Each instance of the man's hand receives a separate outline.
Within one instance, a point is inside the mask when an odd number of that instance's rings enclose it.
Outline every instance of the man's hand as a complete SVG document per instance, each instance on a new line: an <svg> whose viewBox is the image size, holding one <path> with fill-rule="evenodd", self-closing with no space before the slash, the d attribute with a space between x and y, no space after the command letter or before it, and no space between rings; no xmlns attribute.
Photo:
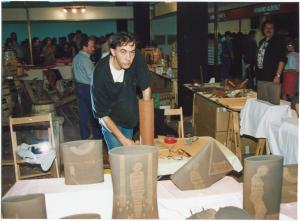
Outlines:
<svg viewBox="0 0 300 221"><path fill-rule="evenodd" d="M280 77L277 75L276 74L273 80L273 83L278 84L280 83Z"/></svg>
<svg viewBox="0 0 300 221"><path fill-rule="evenodd" d="M126 146L135 145L134 141L125 137L119 141L121 142L123 146Z"/></svg>

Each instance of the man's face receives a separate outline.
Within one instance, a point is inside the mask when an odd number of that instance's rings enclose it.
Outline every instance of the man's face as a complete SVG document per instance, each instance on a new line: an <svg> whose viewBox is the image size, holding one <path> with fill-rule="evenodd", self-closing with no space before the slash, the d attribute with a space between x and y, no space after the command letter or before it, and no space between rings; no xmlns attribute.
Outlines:
<svg viewBox="0 0 300 221"><path fill-rule="evenodd" d="M135 52L136 46L134 43L129 43L129 44L121 46L116 47L116 49L110 49L112 55L115 59L116 62L121 69L126 69L130 68L131 65L135 56Z"/></svg>
<svg viewBox="0 0 300 221"><path fill-rule="evenodd" d="M266 38L270 38L269 39L273 37L274 33L274 25L269 23L268 23L264 26L264 30L263 32Z"/></svg>
<svg viewBox="0 0 300 221"><path fill-rule="evenodd" d="M89 39L87 47L83 46L83 50L87 53L89 54L93 54L95 50L95 48L94 41L90 40Z"/></svg>

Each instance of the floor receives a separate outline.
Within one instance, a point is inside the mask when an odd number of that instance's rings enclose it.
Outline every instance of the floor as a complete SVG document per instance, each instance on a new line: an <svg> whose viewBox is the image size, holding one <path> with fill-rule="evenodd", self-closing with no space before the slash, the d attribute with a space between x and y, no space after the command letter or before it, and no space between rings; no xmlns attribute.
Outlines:
<svg viewBox="0 0 300 221"><path fill-rule="evenodd" d="M5 194L15 182L14 170L13 166L9 165L5 166L2 165L1 182L1 197ZM2 129L2 162L11 161L13 160L12 154L11 141L9 127L5 125ZM64 141L66 142L76 140L80 140L79 127L78 121L73 121L71 126L66 120L63 125L64 135ZM194 135L194 131L191 122L191 117L184 117L184 124L185 134L192 136ZM104 168L109 168L108 154L105 146L103 149L103 158ZM237 181L242 181L242 177L241 174L232 173L231 175L239 180ZM28 167L29 168L24 168L24 173L25 173L33 169ZM28 133L30 132L24 132L24 137L31 137ZM176 125L169 123L170 127L176 128ZM166 179L168 178L164 177Z"/></svg>

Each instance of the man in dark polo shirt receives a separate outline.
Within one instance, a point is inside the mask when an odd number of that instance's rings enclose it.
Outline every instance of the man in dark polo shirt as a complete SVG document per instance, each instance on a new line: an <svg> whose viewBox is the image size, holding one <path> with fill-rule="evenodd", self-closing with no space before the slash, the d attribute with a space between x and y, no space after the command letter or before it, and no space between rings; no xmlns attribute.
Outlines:
<svg viewBox="0 0 300 221"><path fill-rule="evenodd" d="M138 124L138 107L136 90L138 86L142 91L144 101L145 100L151 99L151 88L150 90L151 78L145 60L140 51L136 49L136 41L133 35L125 32L121 32L112 35L109 39L110 55L99 61L95 69L92 82L91 90L92 104L94 116L99 119L106 144L109 149L120 146L127 146L135 143L132 139L133 133L133 128Z"/></svg>

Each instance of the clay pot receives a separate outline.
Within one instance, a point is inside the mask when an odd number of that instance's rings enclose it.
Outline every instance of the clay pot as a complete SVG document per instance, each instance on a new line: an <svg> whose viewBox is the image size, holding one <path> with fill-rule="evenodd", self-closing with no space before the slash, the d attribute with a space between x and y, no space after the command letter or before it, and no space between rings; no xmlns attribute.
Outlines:
<svg viewBox="0 0 300 221"><path fill-rule="evenodd" d="M144 145L154 145L154 106L153 99L149 100L139 100L139 119L140 131L140 143Z"/></svg>
<svg viewBox="0 0 300 221"><path fill-rule="evenodd" d="M281 203L286 203L297 202L297 190L298 170L298 164L294 164L292 165L285 165L283 168L283 175L282 194Z"/></svg>
<svg viewBox="0 0 300 221"><path fill-rule="evenodd" d="M212 140L207 144L194 156L183 166L177 171L171 177L172 182L181 190L190 190L207 188L214 183L221 179L229 172L233 169L231 165L226 158L219 148L215 141Z"/></svg>
<svg viewBox="0 0 300 221"><path fill-rule="evenodd" d="M65 184L70 185L99 183L104 181L103 164L102 144L102 140L80 140L63 143L61 144L61 148L64 167L65 180Z"/></svg>
<svg viewBox="0 0 300 221"><path fill-rule="evenodd" d="M85 214L78 214L67 216L60 219L101 219L101 216L99 214L93 213L87 213Z"/></svg>
<svg viewBox="0 0 300 221"><path fill-rule="evenodd" d="M44 194L28 194L30 195L26 195L9 197L2 199L1 208L2 206L2 214L3 218L14 219L46 219L47 217L45 201L45 197Z"/></svg>
<svg viewBox="0 0 300 221"><path fill-rule="evenodd" d="M115 148L109 151L109 159L112 172L113 194L113 210L112 219L158 219L157 196L157 182L158 160L158 149L155 147L143 145L135 145L133 146L121 147Z"/></svg>
<svg viewBox="0 0 300 221"><path fill-rule="evenodd" d="M259 156L249 157L245 159L244 175L243 194L243 207L250 215L254 219L279 219L279 214L280 208L281 196L283 168L282 166L283 162L283 157L275 155L265 155Z"/></svg>

